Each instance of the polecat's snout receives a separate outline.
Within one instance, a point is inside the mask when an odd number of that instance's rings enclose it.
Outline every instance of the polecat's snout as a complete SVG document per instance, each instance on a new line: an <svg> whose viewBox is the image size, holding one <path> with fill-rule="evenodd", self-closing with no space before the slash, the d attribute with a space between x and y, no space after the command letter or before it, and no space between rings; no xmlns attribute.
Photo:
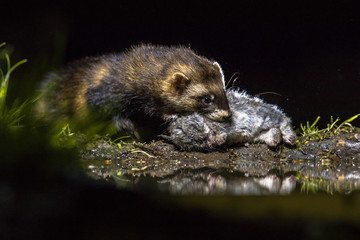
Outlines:
<svg viewBox="0 0 360 240"><path fill-rule="evenodd" d="M232 115L231 109L227 110L218 109L206 115L209 119L220 122L229 121L231 119Z"/></svg>

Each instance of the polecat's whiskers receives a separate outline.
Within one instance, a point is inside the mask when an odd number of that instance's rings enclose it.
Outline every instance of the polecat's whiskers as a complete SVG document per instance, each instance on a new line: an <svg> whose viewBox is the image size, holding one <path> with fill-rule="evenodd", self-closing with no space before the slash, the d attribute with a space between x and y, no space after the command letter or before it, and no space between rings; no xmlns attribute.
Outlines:
<svg viewBox="0 0 360 240"><path fill-rule="evenodd" d="M230 78L225 87L226 89L232 80L232 87L233 87L235 83L238 78L239 77L234 77L238 74L241 74L239 72L235 72Z"/></svg>

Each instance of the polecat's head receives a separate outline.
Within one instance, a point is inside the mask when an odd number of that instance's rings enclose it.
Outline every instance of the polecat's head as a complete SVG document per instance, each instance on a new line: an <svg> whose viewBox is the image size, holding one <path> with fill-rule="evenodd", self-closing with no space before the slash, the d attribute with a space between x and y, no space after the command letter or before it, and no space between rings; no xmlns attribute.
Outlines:
<svg viewBox="0 0 360 240"><path fill-rule="evenodd" d="M232 114L228 102L225 91L224 77L221 67L217 62L213 62L206 59L201 59L201 61L184 64L179 65L169 79L166 80L164 85L165 91L169 91L171 94L167 101L181 114L188 113L197 112L212 120L219 121L228 121Z"/></svg>

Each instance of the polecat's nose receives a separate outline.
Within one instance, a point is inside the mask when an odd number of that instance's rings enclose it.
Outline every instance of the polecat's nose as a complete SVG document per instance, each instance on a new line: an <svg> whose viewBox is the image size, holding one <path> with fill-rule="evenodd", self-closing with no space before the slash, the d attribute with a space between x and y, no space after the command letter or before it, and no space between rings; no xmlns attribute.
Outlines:
<svg viewBox="0 0 360 240"><path fill-rule="evenodd" d="M212 120L216 121L221 122L229 121L230 120L232 116L232 112L229 110L217 110L209 114L205 115L207 117Z"/></svg>
<svg viewBox="0 0 360 240"><path fill-rule="evenodd" d="M221 122L228 121L230 120L232 116L232 112L229 110L219 110L217 113L216 119L214 120Z"/></svg>
<svg viewBox="0 0 360 240"><path fill-rule="evenodd" d="M223 121L227 121L231 119L232 115L232 113L229 109L229 111L224 111L224 113L222 117L223 119Z"/></svg>

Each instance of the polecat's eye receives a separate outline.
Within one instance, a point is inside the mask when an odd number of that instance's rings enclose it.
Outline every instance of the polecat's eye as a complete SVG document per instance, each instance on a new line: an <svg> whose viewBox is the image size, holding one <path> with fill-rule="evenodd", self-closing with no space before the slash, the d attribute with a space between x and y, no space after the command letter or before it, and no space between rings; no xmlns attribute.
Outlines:
<svg viewBox="0 0 360 240"><path fill-rule="evenodd" d="M204 96L201 100L203 104L208 105L209 105L213 102L214 96L212 95L207 95L209 96Z"/></svg>

